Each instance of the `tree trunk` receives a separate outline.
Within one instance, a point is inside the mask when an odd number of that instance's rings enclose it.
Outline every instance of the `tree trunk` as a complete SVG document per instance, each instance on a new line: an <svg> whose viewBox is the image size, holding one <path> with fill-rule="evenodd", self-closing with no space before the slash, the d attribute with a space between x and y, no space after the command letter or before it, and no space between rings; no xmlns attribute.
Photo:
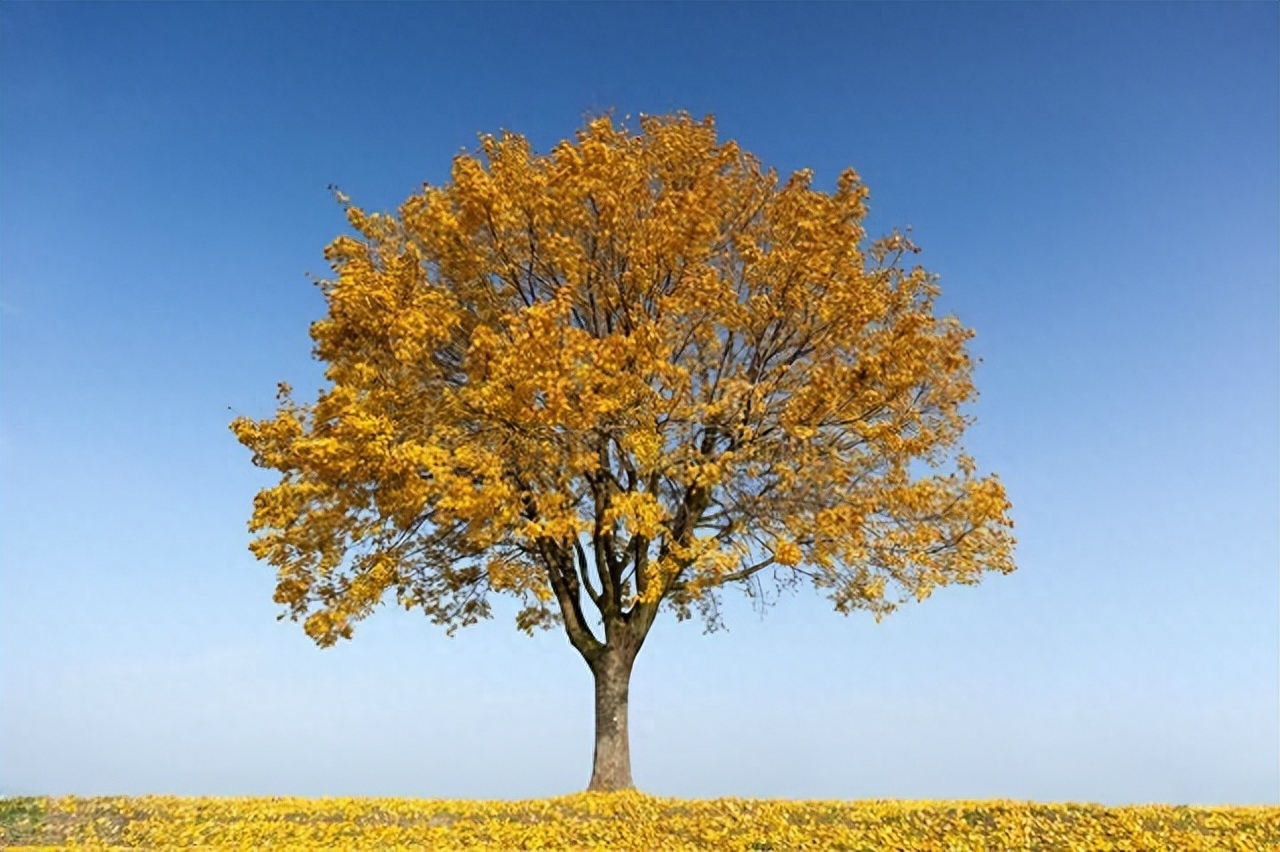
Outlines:
<svg viewBox="0 0 1280 852"><path fill-rule="evenodd" d="M635 656L617 648L609 648L591 665L595 683L595 746L592 775L587 790L601 792L633 789L629 749L628 714L629 681Z"/></svg>

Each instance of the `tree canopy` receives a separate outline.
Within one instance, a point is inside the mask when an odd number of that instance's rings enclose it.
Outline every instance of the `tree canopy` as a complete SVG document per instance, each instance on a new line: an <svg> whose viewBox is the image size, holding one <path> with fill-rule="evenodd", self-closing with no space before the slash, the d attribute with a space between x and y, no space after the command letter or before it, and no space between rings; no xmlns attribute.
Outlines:
<svg viewBox="0 0 1280 852"><path fill-rule="evenodd" d="M815 189L808 170L782 180L732 141L719 141L713 121L681 115L641 118L636 132L601 116L542 156L514 132L482 137L478 151L455 157L449 182L410 196L394 214L366 212L339 195L355 234L337 237L325 251L336 277L321 283L329 312L310 329L328 384L313 402L298 402L283 384L273 418L234 420L234 434L281 480L254 499L252 551L279 572L275 597L321 646L336 642L389 596L451 630L488 616L495 592L519 598L519 629L560 627L594 670L615 650L630 662L662 608L715 620L717 596L729 587L755 590L763 580L812 583L843 613L866 609L877 617L949 583L976 583L985 571L1013 571L1010 505L998 477L981 475L958 443L970 419L961 408L975 397L967 327L936 312L937 277L904 262L918 250L899 232L870 242L863 229L868 193L853 169L841 173L831 193Z"/></svg>

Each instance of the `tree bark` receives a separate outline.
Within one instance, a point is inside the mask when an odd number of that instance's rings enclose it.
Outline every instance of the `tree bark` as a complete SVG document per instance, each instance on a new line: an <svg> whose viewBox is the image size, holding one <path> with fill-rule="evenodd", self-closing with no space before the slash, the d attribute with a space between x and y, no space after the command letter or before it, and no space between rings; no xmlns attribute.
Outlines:
<svg viewBox="0 0 1280 852"><path fill-rule="evenodd" d="M633 789L629 747L628 714L629 681L635 657L634 653L615 647L606 649L591 666L595 683L595 746L592 775L587 791L604 792Z"/></svg>

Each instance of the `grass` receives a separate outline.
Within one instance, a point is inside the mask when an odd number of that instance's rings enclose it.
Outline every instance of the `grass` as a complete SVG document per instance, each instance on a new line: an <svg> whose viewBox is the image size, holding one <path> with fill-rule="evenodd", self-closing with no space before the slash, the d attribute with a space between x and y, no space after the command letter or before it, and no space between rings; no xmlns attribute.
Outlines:
<svg viewBox="0 0 1280 852"><path fill-rule="evenodd" d="M19 845L37 840L47 828L45 817L45 800L31 797L0 798L0 843L7 845Z"/></svg>
<svg viewBox="0 0 1280 852"><path fill-rule="evenodd" d="M386 799L231 799L152 797L0 799L0 848L197 849L504 850L527 849L636 850L726 850L730 852L801 850L960 852L1170 852L1263 852L1280 849L1280 807L1185 807L1156 805L1129 807L1011 802L889 801L683 800L624 794L587 794L519 802Z"/></svg>

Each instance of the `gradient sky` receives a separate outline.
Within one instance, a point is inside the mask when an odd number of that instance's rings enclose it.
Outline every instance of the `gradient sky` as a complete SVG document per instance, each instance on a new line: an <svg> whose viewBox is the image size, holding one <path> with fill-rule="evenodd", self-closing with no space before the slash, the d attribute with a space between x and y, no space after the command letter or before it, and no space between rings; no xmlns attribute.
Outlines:
<svg viewBox="0 0 1280 852"><path fill-rule="evenodd" d="M333 182L366 208L391 209L424 182L446 179L450 158L483 131L517 130L544 152L594 112L716 114L720 131L783 172L810 166L824 188L852 164L871 187L871 232L909 225L944 290L943 307L977 330L978 422L965 442L983 468L1000 472L1015 506L1019 572L943 591L884 620L836 615L813 593L785 598L763 618L732 598L723 634L663 617L637 663L632 690L633 770L642 790L676 796L979 798L1196 803L1280 802L1280 594L1278 571L1280 29L1277 4L726 5L58 4L3 2L0 20L0 794L231 794L534 797L584 788L592 751L590 673L558 632L529 640L511 627L511 609L451 640L423 619L387 610L360 625L354 641L321 652L272 604L273 573L246 551L252 494L270 481L226 428L234 413L268 416L281 379L308 395L322 380L306 332L324 304L306 273L327 274L321 250L346 224L325 188Z"/></svg>

